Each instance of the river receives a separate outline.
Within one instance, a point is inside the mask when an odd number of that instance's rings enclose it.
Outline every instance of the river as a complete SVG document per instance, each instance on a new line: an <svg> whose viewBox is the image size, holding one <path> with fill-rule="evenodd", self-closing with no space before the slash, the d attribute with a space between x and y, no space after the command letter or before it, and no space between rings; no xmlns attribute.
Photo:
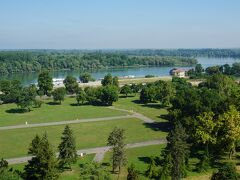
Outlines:
<svg viewBox="0 0 240 180"><path fill-rule="evenodd" d="M95 79L99 79L104 77L107 73L111 73L113 76L117 76L120 77L132 75L136 77L143 77L148 74L154 75L157 76L165 76L169 75L169 71L174 67L141 67L137 68L126 68L106 69L98 70L90 71L90 72ZM225 63L231 64L235 62L240 62L240 59L226 58L214 58L198 57L197 59L200 64L205 68L210 66L227 64ZM39 73L24 73L20 74L12 74L4 76L0 76L0 79L7 79L11 80L15 79L19 80L25 85L32 83L36 83L37 79ZM79 71L53 71L55 72L51 72L52 77L55 78L65 78L67 75L71 75L77 78L78 78L81 72ZM187 70L192 68L194 67L189 66L187 67L182 67L180 68L185 69Z"/></svg>

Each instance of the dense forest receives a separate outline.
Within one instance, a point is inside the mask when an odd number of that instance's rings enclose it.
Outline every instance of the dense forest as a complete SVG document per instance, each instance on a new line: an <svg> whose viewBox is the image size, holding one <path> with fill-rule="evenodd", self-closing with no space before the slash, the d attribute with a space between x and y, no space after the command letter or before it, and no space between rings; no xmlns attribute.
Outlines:
<svg viewBox="0 0 240 180"><path fill-rule="evenodd" d="M240 58L240 49L168 49L152 49L110 50L112 49L106 50L52 50L30 50L8 51L0 51L0 74L6 74L26 72L38 72L44 69L51 70L74 70L97 69L120 67L137 66L183 66L194 65L198 62L195 58L200 56L207 57L220 57L224 58L228 57L235 58Z"/></svg>
<svg viewBox="0 0 240 180"><path fill-rule="evenodd" d="M95 52L71 51L42 50L38 51L32 51L4 51L0 52L0 74L5 74L25 72L38 72L44 69L51 70L75 70L94 69L109 68L116 67L139 66L182 66L193 65L197 63L197 59L189 57L185 57L153 56L138 56L128 55L121 53Z"/></svg>

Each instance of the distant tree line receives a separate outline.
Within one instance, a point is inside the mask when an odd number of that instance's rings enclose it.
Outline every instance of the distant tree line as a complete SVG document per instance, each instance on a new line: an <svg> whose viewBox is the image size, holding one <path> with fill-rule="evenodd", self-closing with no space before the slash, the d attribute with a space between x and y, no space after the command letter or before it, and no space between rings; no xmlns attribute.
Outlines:
<svg viewBox="0 0 240 180"><path fill-rule="evenodd" d="M140 56L172 56L191 57L214 57L225 58L229 57L234 58L240 58L240 49L215 49L208 48L204 49L146 49L126 50L113 50L108 52L111 53L116 53L116 52L125 54L129 55Z"/></svg>
<svg viewBox="0 0 240 180"><path fill-rule="evenodd" d="M187 73L191 79L202 78L206 77L204 76L210 76L219 73L223 74L228 75L239 77L240 75L240 63L238 62L236 62L231 65L227 64L221 65L211 66L204 69L201 64L197 64L195 67L195 68L189 70Z"/></svg>
<svg viewBox="0 0 240 180"><path fill-rule="evenodd" d="M34 72L39 72L43 70L75 70L96 69L117 67L136 66L182 66L193 65L197 63L196 59L188 57L179 57L157 56L132 56L123 54L115 53L104 53L100 52L84 53L73 54L67 53L63 53L60 51L54 51L51 53L38 52L22 51L0 51L0 74L4 74Z"/></svg>

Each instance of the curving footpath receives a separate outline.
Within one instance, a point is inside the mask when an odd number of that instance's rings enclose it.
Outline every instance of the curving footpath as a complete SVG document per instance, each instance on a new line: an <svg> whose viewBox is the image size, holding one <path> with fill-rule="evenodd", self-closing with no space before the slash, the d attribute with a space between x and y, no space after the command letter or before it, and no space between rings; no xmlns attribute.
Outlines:
<svg viewBox="0 0 240 180"><path fill-rule="evenodd" d="M100 162L103 160L104 156L105 153L111 149L111 147L110 146L106 146L104 147L91 148L79 150L78 149L77 153L80 157L81 154L96 154L93 160L93 161ZM157 140L147 141L135 143L127 144L126 147L128 149L132 148L141 147L152 145L155 145L166 144L166 142L167 142L165 138L164 138ZM17 164L24 163L31 159L33 157L31 156L27 156L18 158L5 159L7 160L9 164ZM56 153L56 156L58 156L58 153Z"/></svg>

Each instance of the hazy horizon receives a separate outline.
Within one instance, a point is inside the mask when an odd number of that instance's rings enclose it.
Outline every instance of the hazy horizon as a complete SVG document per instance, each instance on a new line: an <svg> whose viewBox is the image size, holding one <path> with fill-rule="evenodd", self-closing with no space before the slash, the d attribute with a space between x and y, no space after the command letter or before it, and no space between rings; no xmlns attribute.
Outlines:
<svg viewBox="0 0 240 180"><path fill-rule="evenodd" d="M39 49L68 50L98 50L131 49L185 49L220 48L240 48L240 26L239 22L240 14L240 1L236 0L227 1L225 0L204 0L195 2L191 0L171 0L167 1L161 0L128 0L116 1L104 0L100 1L94 0L85 1L69 0L46 0L38 1L26 0L22 1L12 0L4 0L0 2L0 18L1 22L0 31L0 50L35 50Z"/></svg>

